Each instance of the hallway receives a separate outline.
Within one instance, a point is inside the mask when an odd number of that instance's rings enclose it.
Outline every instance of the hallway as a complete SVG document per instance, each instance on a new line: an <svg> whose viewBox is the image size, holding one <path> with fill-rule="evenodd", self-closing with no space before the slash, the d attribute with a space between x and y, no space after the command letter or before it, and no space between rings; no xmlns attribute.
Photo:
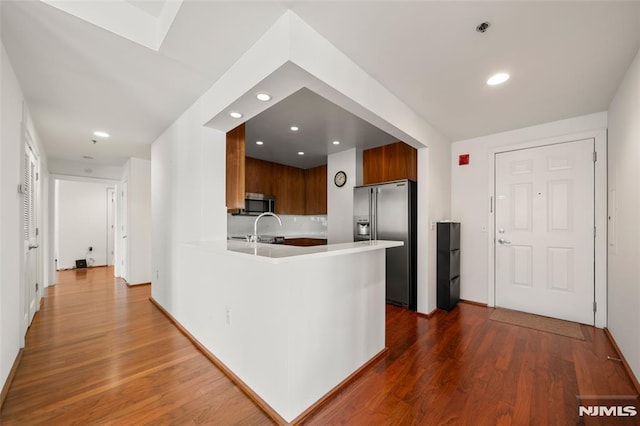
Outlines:
<svg viewBox="0 0 640 426"><path fill-rule="evenodd" d="M127 287L122 280L114 279L112 268L103 267L59 272L57 286L50 287L27 335L25 351L1 413L0 423L4 425L59 424L116 424L120 425L171 424L261 425L273 423L257 406L199 352L149 300L150 286ZM387 305L386 320L388 353L306 420L308 424L392 424L397 425L484 424L576 424L576 395L637 395L621 364L606 359L616 355L602 330L582 325L586 342L489 320L492 309L462 303L450 312L439 311L429 320L403 309Z"/></svg>
<svg viewBox="0 0 640 426"><path fill-rule="evenodd" d="M26 348L1 414L0 425L53 424L86 424L107 423L129 425L168 423L179 424L191 423L244 424L271 424L270 420L169 321L149 300L150 286L127 287L123 281L114 278L112 266L59 272L56 286L48 288L41 311L37 313L26 338Z"/></svg>

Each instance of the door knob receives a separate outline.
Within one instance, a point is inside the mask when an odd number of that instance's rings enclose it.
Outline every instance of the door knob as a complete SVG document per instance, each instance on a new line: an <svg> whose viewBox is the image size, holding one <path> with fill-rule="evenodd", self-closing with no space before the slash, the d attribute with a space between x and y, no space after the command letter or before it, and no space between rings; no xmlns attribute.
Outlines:
<svg viewBox="0 0 640 426"><path fill-rule="evenodd" d="M506 245L510 245L511 243L511 242L506 240L502 238L501 238L497 240L499 244Z"/></svg>

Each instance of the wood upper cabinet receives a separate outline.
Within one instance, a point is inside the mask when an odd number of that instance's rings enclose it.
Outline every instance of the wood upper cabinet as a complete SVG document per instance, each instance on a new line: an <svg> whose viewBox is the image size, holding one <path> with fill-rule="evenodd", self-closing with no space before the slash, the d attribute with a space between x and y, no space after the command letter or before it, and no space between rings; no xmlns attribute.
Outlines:
<svg viewBox="0 0 640 426"><path fill-rule="evenodd" d="M273 182L275 199L276 213L281 214L288 214L301 215L305 214L305 194L304 171L305 170L289 166L274 163L274 172L270 177Z"/></svg>
<svg viewBox="0 0 640 426"><path fill-rule="evenodd" d="M395 143L363 151L363 184L371 184L406 179L417 181L417 150L414 148L402 142Z"/></svg>
<svg viewBox="0 0 640 426"><path fill-rule="evenodd" d="M313 214L327 214L327 166L325 165L309 169L303 169L253 158L245 156L245 125L243 124L227 133L226 142L226 204L229 212L235 212L245 207L245 193L250 192L272 195L276 197L275 210L276 214L292 214L296 215Z"/></svg>
<svg viewBox="0 0 640 426"><path fill-rule="evenodd" d="M226 204L228 211L235 211L244 208L245 198L245 124L240 125L226 134Z"/></svg>
<svg viewBox="0 0 640 426"><path fill-rule="evenodd" d="M305 170L289 166L248 157L246 159L245 187L247 192L252 192L273 195L275 196L275 213L280 214L296 214L300 215L305 214Z"/></svg>
<svg viewBox="0 0 640 426"><path fill-rule="evenodd" d="M245 184L246 192L258 193L262 194L275 195L274 181L272 178L276 164L271 162L260 160L250 157L246 157L245 162Z"/></svg>
<svg viewBox="0 0 640 426"><path fill-rule="evenodd" d="M327 165L323 165L317 167L304 170L305 176L305 189L306 193L305 200L305 214L310 215L323 215L327 214Z"/></svg>

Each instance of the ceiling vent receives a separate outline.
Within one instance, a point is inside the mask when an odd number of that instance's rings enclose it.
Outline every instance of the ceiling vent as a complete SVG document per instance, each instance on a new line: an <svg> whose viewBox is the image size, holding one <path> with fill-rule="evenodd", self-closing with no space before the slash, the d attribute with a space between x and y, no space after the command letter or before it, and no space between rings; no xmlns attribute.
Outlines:
<svg viewBox="0 0 640 426"><path fill-rule="evenodd" d="M476 26L476 31L480 33L485 33L488 29L490 27L490 23L488 22L482 22L482 23Z"/></svg>

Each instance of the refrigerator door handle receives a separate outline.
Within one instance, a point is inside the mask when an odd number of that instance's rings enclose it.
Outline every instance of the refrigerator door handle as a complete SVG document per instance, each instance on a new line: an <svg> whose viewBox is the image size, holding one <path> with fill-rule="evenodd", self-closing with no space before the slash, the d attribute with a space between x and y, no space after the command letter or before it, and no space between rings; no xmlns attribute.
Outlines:
<svg viewBox="0 0 640 426"><path fill-rule="evenodd" d="M373 223L372 208L372 201L373 203L372 196L372 192L370 188L369 191L368 197L369 205L369 239L371 242L374 227Z"/></svg>
<svg viewBox="0 0 640 426"><path fill-rule="evenodd" d="M379 189L380 188L375 187L373 189L372 187L373 207L373 215L372 220L373 226L372 230L373 236L373 240L377 240L377 211L378 205L377 200Z"/></svg>

